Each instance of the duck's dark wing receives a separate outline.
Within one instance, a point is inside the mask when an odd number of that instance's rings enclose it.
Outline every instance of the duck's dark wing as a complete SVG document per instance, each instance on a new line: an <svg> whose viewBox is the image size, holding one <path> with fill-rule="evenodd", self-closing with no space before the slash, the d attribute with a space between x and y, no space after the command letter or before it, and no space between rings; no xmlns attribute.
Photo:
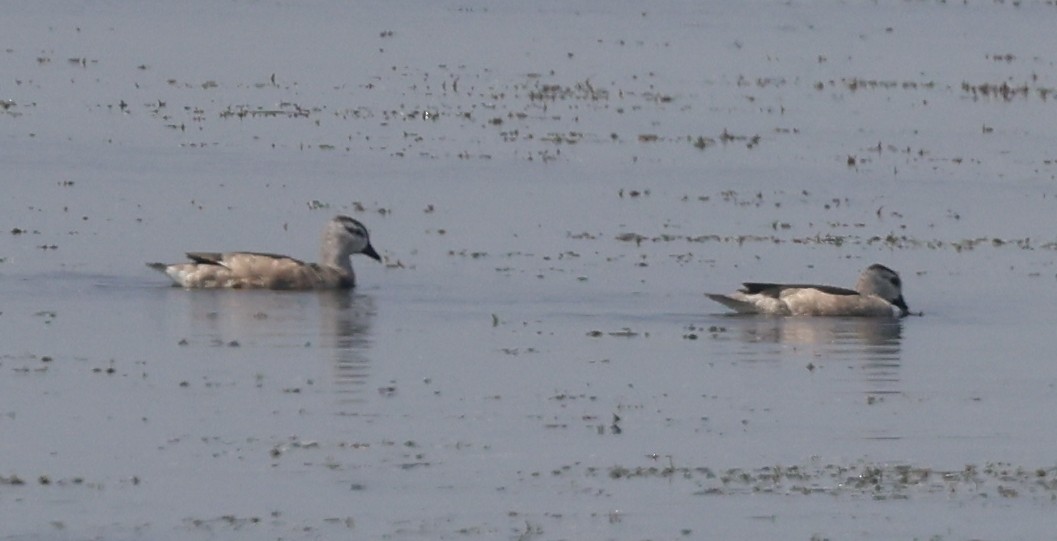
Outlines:
<svg viewBox="0 0 1057 541"><path fill-rule="evenodd" d="M221 265L223 254L221 253L193 252L189 252L185 254L193 262L199 264L206 264Z"/></svg>
<svg viewBox="0 0 1057 541"><path fill-rule="evenodd" d="M759 294L771 297L778 298L782 291L790 289L814 289L830 295L839 295L843 296L856 295L860 295L857 291L850 289L832 286L811 284L792 284L760 283L751 282L743 284L742 292L746 294Z"/></svg>
<svg viewBox="0 0 1057 541"><path fill-rule="evenodd" d="M227 266L224 260L240 255L246 255L281 260L289 260L298 264L306 264L302 261L288 256L277 254L257 252L230 252L226 253L214 252L189 252L185 255L195 263L200 264L216 265Z"/></svg>

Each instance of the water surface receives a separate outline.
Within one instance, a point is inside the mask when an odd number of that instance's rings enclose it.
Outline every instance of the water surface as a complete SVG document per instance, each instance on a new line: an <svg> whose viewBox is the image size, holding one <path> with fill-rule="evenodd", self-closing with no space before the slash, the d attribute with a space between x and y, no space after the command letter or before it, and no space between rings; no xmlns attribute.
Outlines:
<svg viewBox="0 0 1057 541"><path fill-rule="evenodd" d="M533 4L365 6L234 3L67 6L44 2L5 11L0 52L0 154L7 197L0 199L0 539L368 538L372 539L1025 538L1052 536L1054 491L1055 315L1054 161L1050 142L1054 39L1045 3L676 5ZM148 261L177 261L185 251L249 249L313 259L325 220L340 212L365 222L386 264L355 258L360 288L342 293L184 291L143 265ZM732 317L702 293L733 291L741 281L823 282L847 287L875 261L901 271L914 317L893 320Z"/></svg>

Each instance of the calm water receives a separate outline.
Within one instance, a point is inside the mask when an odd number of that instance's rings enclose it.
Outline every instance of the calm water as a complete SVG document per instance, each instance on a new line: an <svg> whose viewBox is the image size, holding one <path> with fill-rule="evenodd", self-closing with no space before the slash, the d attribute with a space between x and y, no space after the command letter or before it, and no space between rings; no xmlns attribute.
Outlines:
<svg viewBox="0 0 1057 541"><path fill-rule="evenodd" d="M365 7L355 17L342 5L228 4L187 7L36 4L5 13L0 51L0 153L7 196L0 203L0 539L313 539L351 536L364 539L1043 538L1055 531L1057 368L1054 173L1051 117L1055 42L1044 4L904 5L596 6L565 3L537 5ZM185 250L250 249L313 259L323 222L340 212L365 222L386 264L354 259L361 286L353 293L208 292L172 288L143 262L179 260ZM702 294L735 290L741 280L852 283L862 268L876 261L901 271L914 316L897 321L733 317ZM982 39L997 27L1009 29L1001 47Z"/></svg>

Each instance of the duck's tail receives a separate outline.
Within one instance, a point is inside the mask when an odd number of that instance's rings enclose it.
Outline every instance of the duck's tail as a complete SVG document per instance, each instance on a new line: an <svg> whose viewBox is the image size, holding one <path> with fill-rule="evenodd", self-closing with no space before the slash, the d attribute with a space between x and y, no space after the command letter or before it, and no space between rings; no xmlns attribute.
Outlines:
<svg viewBox="0 0 1057 541"><path fill-rule="evenodd" d="M705 296L739 313L746 314L752 314L759 313L758 307L753 303L733 298L727 295L706 293Z"/></svg>

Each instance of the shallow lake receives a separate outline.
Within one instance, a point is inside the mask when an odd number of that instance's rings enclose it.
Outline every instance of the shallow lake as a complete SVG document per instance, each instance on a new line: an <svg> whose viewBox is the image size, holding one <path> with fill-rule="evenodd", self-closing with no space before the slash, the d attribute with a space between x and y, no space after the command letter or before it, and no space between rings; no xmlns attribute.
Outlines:
<svg viewBox="0 0 1057 541"><path fill-rule="evenodd" d="M7 9L0 25L0 186L0 540L167 539L330 539L1048 538L1055 531L1057 410L1057 257L1053 7L1044 2L659 4L563 2L406 5L248 2L35 4ZM143 263L181 260L185 251L243 249L315 259L322 225L337 213L365 222L384 263L354 256L359 286L352 292L189 291L174 287ZM734 291L742 281L818 282L850 287L862 269L876 261L900 271L913 316L898 320L732 316L703 293Z"/></svg>

